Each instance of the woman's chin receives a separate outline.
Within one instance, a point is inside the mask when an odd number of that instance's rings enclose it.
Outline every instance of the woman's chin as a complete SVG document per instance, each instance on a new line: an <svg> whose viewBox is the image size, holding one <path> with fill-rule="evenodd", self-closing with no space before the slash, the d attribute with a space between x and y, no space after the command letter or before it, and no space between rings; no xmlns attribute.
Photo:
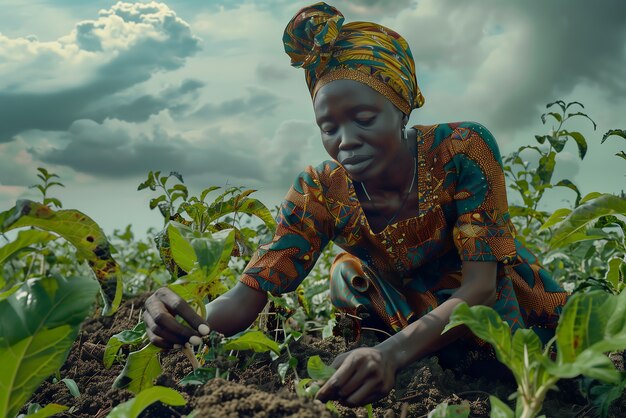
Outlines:
<svg viewBox="0 0 626 418"><path fill-rule="evenodd" d="M344 164L342 165L351 179L355 181L363 181L370 177L368 168L369 169L371 164L373 160L372 159L368 159L354 164Z"/></svg>

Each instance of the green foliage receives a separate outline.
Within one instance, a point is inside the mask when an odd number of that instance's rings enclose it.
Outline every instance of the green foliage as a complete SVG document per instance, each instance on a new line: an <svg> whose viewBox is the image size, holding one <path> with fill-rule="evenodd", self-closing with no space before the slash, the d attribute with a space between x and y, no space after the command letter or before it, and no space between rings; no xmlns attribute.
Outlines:
<svg viewBox="0 0 626 418"><path fill-rule="evenodd" d="M604 134L602 138L601 143L604 143L605 140L611 136L617 136L626 139L626 130L618 129L613 129L608 131ZM614 155L622 158L626 161L626 152L622 150Z"/></svg>
<svg viewBox="0 0 626 418"><path fill-rule="evenodd" d="M104 302L103 314L111 315L117 310L122 296L122 285L121 272L110 252L110 245L103 231L91 218L76 210L66 210L54 211L47 206L40 203L27 200L19 200L13 208L3 213L0 217L3 221L0 225L0 233L23 227L36 227L43 230L56 233L72 244L76 248L77 256L87 261L99 281ZM45 242L49 241L48 235L39 234L38 238ZM44 276L45 271L40 274Z"/></svg>
<svg viewBox="0 0 626 418"><path fill-rule="evenodd" d="M613 214L626 215L626 199L616 196L608 194L604 194L577 207L565 217L563 219L553 234L549 244L551 248L557 248L566 246L570 244L586 240L592 240L605 238L604 234L587 234L587 230L591 228L601 218Z"/></svg>
<svg viewBox="0 0 626 418"><path fill-rule="evenodd" d="M112 336L107 343L104 353L103 360L104 365L107 369L111 367L117 358L119 350L125 345L137 345L143 342L145 338L145 323L142 321L131 330L125 330Z"/></svg>
<svg viewBox="0 0 626 418"><path fill-rule="evenodd" d="M135 418L147 407L153 403L159 401L167 405L178 406L186 405L186 401L180 393L170 388L159 386L154 386L143 390L130 400L116 406L107 416L107 418Z"/></svg>
<svg viewBox="0 0 626 418"><path fill-rule="evenodd" d="M509 327L492 308L484 306L469 307L466 303L460 304L453 312L450 322L443 332L462 324L467 325L474 334L491 344L495 350L497 358L511 370L518 384L516 416L527 418L536 416L548 391L555 387L556 382L562 378L571 378L582 374L609 383L620 383L620 375L611 361L604 353L613 350L624 350L626 346L626 292L616 296L597 291L593 292L574 294L565 306L556 331L556 360L552 360L549 354L550 345L542 353L542 346L538 337L532 330L520 329L511 336Z"/></svg>
<svg viewBox="0 0 626 418"><path fill-rule="evenodd" d="M36 176L41 180L41 184L31 185L30 188L35 188L41 193L42 197L42 204L49 206L53 205L58 208L62 208L62 204L59 199L50 197L48 197L48 190L52 187L66 187L58 181L52 179L59 178L58 174L50 173L44 168L40 167L36 169L40 172Z"/></svg>
<svg viewBox="0 0 626 418"><path fill-rule="evenodd" d="M585 118L592 122L595 131L597 125L589 116L581 112L573 112L571 108L577 106L584 108L582 104L578 102L566 103L559 100L548 104L547 109L559 107L541 115L541 119L544 124L551 120L556 123L547 135L536 135L535 138L540 146L523 146L503 159L505 174L509 180L509 187L519 194L523 205L510 205L510 214L512 219L521 231L520 237L529 248L539 252L543 251L542 244L545 234L539 231L539 226L546 222L548 216L546 212L539 210L539 205L543 198L546 190L556 187L566 187L575 192L576 196L575 204L578 205L581 199L581 194L578 188L572 181L565 179L553 183L552 178L557 164L557 156L564 148L569 139L574 140L578 148L580 160L584 159L588 148L587 141L583 133L562 129L569 120L576 118ZM537 163L533 165L525 159L529 152L536 153Z"/></svg>
<svg viewBox="0 0 626 418"><path fill-rule="evenodd" d="M224 343L223 348L225 350L252 350L255 352L260 353L270 351L274 352L276 354L280 354L280 350L278 344L274 341L270 339L261 331L248 331L234 338L229 339Z"/></svg>
<svg viewBox="0 0 626 418"><path fill-rule="evenodd" d="M136 394L154 385L154 380L160 375L162 370L157 354L163 350L151 344L149 344L140 350L130 353L126 363L122 371L113 384L114 387L127 389Z"/></svg>
<svg viewBox="0 0 626 418"><path fill-rule="evenodd" d="M325 364L324 363L319 356L316 355L309 358L307 364L307 371L309 375L312 379L323 381L327 380L335 373L335 369Z"/></svg>
<svg viewBox="0 0 626 418"><path fill-rule="evenodd" d="M428 414L428 418L469 418L470 408L469 403L466 401L460 404L448 404L448 402L443 402Z"/></svg>
<svg viewBox="0 0 626 418"><path fill-rule="evenodd" d="M69 408L66 406L57 404L49 404L42 408L39 404L30 404L27 415L20 414L17 418L46 418L67 410ZM35 406L34 409L30 407Z"/></svg>
<svg viewBox="0 0 626 418"><path fill-rule="evenodd" d="M66 279L58 277L45 277L28 280L13 294L0 302L0 370L0 416L14 416L44 379L62 366L77 335L80 324L91 311L98 288L97 283L92 279L81 277L73 277Z"/></svg>

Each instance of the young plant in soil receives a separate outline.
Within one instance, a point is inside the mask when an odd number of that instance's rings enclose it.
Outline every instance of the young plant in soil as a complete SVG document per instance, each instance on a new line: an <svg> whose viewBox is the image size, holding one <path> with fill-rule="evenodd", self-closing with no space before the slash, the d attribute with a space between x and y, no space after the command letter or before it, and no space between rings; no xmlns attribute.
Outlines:
<svg viewBox="0 0 626 418"><path fill-rule="evenodd" d="M210 203L206 201L208 195L220 187L211 187L203 190L199 197L190 197L181 175L173 172L166 176L156 172L150 172L146 181L139 185L138 190L149 188L154 191L161 188L164 193L151 200L150 209L158 207L164 217L165 228L154 238L161 257L172 276L172 282L167 286L188 302L202 317L206 317L205 304L228 290L221 279L229 270L229 262L233 256L246 252L252 235L248 229L240 227L238 217L242 214L256 216L272 231L276 225L268 209L259 201L248 196L254 191L237 188L228 188ZM153 380L162 372L157 354L162 350L149 344L139 350L130 353L124 368L115 383L115 387L126 388L137 393L153 385ZM237 350L248 344L246 348L255 350L267 345L258 331L251 331L223 343L223 350ZM189 344L182 348L196 370L186 383L221 374L200 369L197 354ZM115 357L121 345L120 334L112 338L107 347L108 358ZM209 343L211 353L217 351L222 355L220 344ZM180 182L170 187L166 184L172 177ZM131 336L130 341L136 342L135 336ZM278 351L277 345L273 342L276 347L269 348ZM144 334L140 340L146 341Z"/></svg>
<svg viewBox="0 0 626 418"><path fill-rule="evenodd" d="M506 404L495 397L491 397L492 416L532 418L538 415L548 390L555 388L556 383L563 378L571 378L582 375L608 383L618 384L622 378L605 352L626 349L626 291L617 296L598 291L585 293L573 294L565 306L556 331L556 336L543 351L539 337L531 329L519 329L512 335L509 327L492 308L484 306L469 306L463 303L456 308L444 332L459 325L467 325L475 335L491 344L494 348L498 360L504 364L512 371L518 386L517 391L513 396L517 401L515 413ZM556 359L552 360L551 352L556 341Z"/></svg>
<svg viewBox="0 0 626 418"><path fill-rule="evenodd" d="M0 416L14 416L43 380L59 369L65 361L83 320L94 309L96 293L100 290L103 296L103 313L110 315L116 311L122 297L121 274L119 267L111 256L110 245L100 227L90 218L76 210L52 210L50 205L61 207L61 202L46 195L50 187L63 185L51 179L59 177L40 168L38 176L43 182L36 186L43 195L43 203L20 199L13 208L0 213L0 233L20 228L31 227L19 231L16 238L0 248L0 269L10 260L30 256L30 264L23 276L0 284L0 371ZM59 238L63 238L75 247L77 256L88 263L96 277L97 281L88 275L72 275L65 278L52 268L44 255L46 244ZM66 406L49 405L37 412L41 417L50 411L57 412ZM40 268L31 268L37 261ZM66 385L71 388L71 383L66 380ZM38 408L34 404L31 411Z"/></svg>

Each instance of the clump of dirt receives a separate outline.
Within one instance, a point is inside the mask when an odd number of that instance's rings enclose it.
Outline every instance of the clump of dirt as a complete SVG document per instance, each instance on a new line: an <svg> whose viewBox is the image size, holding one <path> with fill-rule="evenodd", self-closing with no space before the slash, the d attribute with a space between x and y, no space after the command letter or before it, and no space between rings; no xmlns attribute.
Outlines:
<svg viewBox="0 0 626 418"><path fill-rule="evenodd" d="M145 410L141 417L182 417L196 409L199 416L224 417L326 417L334 416L324 405L298 399L295 394L295 374L291 369L287 374L285 382L281 382L277 369L279 363L287 361L287 353L273 361L268 354L239 353L229 370L229 380L214 379L202 386L181 386L177 383L193 369L180 350L160 354L164 373L154 383L176 389L189 401L185 407L170 407L157 403ZM485 359L470 353L425 358L398 374L395 389L385 398L373 404L374 416L379 417L424 417L442 401L454 404L469 401L472 417L489 417L489 395L493 395L504 401L515 391L515 385L506 369L493 359ZM43 405L54 403L70 406L70 410L57 416L103 418L115 406L133 397L129 391L112 388L112 384L121 371L122 363L116 363L109 369L104 368L102 358L106 344L111 336L123 330L133 328L140 319L140 311L147 295L125 301L114 316L89 318L83 325L81 332L60 372L61 378L70 378L77 382L81 395L75 399L62 382L53 383L52 377L43 383L30 400ZM359 341L350 340L355 335L342 326L342 333L324 340L306 335L290 346L291 355L297 359L297 373L300 378L307 377L306 364L309 357L317 354L329 365L338 354L362 346L376 344L380 336L362 330ZM578 380L560 380L559 391L549 391L542 413L549 417L594 417L598 415L580 393ZM366 417L365 408L348 408L334 403L340 417ZM609 417L621 417L626 409L626 395L622 394L621 398L615 401L609 413ZM620 371L624 371L624 355L620 353L611 356Z"/></svg>
<svg viewBox="0 0 626 418"><path fill-rule="evenodd" d="M284 417L313 418L333 417L323 404L305 401L296 397L295 394L283 393L278 395L262 391L252 387L221 379L213 379L206 384L197 391L192 403L199 416L208 417L233 417L280 418Z"/></svg>

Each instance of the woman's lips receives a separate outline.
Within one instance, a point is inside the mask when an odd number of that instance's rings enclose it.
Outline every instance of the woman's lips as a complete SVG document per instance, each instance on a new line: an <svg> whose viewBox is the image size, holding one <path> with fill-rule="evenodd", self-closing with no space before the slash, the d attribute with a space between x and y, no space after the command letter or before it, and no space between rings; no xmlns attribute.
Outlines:
<svg viewBox="0 0 626 418"><path fill-rule="evenodd" d="M369 156L352 156L347 158L346 158L341 161L342 166L348 171L352 173L357 173L361 171L367 167L373 158Z"/></svg>

